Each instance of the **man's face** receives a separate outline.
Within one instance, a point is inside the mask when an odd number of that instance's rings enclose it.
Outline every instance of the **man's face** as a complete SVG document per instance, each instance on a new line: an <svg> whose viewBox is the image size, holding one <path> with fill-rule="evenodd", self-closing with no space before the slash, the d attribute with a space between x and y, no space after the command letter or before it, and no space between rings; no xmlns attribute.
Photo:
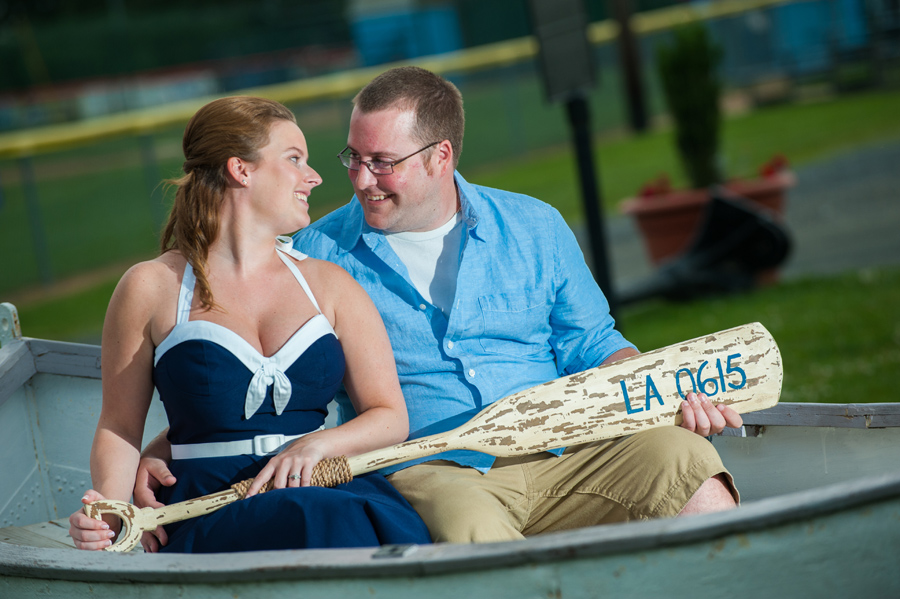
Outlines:
<svg viewBox="0 0 900 599"><path fill-rule="evenodd" d="M425 231L436 229L445 223L456 210L455 191L451 199L441 195L441 178L448 171L439 167L439 153L444 143L395 165L392 174L375 175L362 163L358 171L348 170L348 175L364 212L367 223L374 228L390 233ZM424 145L412 136L415 117L413 111L391 108L366 114L354 108L351 118L348 139L348 149L364 161L395 161L414 153Z"/></svg>

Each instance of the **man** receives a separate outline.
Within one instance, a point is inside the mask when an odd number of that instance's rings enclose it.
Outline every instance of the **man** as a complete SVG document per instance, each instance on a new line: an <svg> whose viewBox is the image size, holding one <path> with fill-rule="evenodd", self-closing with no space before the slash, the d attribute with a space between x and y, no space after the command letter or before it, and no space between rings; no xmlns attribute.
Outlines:
<svg viewBox="0 0 900 599"><path fill-rule="evenodd" d="M362 284L376 304L388 329L410 418L411 439L449 429L463 423L484 406L516 391L638 353L613 327L606 300L592 278L570 230L554 209L529 197L470 185L455 170L462 149L464 118L461 95L451 83L421 68L403 67L381 74L355 97L347 147L341 154L356 195L353 201L298 234L294 245L302 252L340 264ZM395 468L389 479L421 514L436 541L464 542L515 539L524 535L607 522L733 507L736 493L711 444L698 435L674 428L568 450L562 457L543 455L498 460L475 452L452 451ZM740 417L729 408L714 408L705 397L690 396L685 411L685 427L704 434L740 424ZM338 395L342 421L353 416L348 399Z"/></svg>
<svg viewBox="0 0 900 599"><path fill-rule="evenodd" d="M347 147L340 155L356 194L352 201L295 236L297 250L341 265L362 284L377 306L388 330L410 419L411 439L458 427L485 406L513 392L638 353L615 329L605 298L591 276L572 233L555 209L533 198L469 184L455 171L463 143L464 118L462 97L453 84L423 69L403 66L378 76L355 97ZM514 459L496 459L478 452L452 451L389 469L391 481L423 517L435 541L482 542L518 539L526 535L610 522L713 511L734 506L738 493L714 449L702 436L741 424L740 416L725 406L713 406L705 396L688 395L683 428L656 429L625 438ZM347 396L338 395L341 422L354 416ZM134 498L149 494L139 482ZM164 472L151 470L161 480Z"/></svg>

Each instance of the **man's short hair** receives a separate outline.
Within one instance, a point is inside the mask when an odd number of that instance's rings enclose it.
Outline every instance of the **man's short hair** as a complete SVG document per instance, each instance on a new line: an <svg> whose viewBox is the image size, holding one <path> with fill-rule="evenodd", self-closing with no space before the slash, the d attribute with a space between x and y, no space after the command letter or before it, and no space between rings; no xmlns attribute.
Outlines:
<svg viewBox="0 0 900 599"><path fill-rule="evenodd" d="M354 106L364 114L392 108L412 110L415 115L414 137L423 145L449 139L454 153L454 167L457 163L462 150L465 121L462 95L455 85L430 71L415 66L405 66L388 70L374 79L361 90L353 100Z"/></svg>

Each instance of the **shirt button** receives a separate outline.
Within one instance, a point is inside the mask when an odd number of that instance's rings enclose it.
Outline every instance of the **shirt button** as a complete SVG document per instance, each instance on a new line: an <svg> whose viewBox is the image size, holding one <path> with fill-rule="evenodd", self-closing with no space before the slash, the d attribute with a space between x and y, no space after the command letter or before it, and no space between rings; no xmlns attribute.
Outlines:
<svg viewBox="0 0 900 599"><path fill-rule="evenodd" d="M474 378L475 374L475 370L474 369L470 369L468 372L469 376L470 377Z"/></svg>
<svg viewBox="0 0 900 599"><path fill-rule="evenodd" d="M450 349L451 349L455 346L454 345L453 341L448 341L447 343L447 347Z"/></svg>
<svg viewBox="0 0 900 599"><path fill-rule="evenodd" d="M420 304L419 307L420 310L426 310L426 305L424 304Z"/></svg>

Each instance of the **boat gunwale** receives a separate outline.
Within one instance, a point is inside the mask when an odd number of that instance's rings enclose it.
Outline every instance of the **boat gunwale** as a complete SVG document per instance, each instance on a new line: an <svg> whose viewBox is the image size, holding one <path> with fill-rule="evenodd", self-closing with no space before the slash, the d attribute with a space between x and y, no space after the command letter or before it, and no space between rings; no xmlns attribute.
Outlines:
<svg viewBox="0 0 900 599"><path fill-rule="evenodd" d="M0 347L0 406L18 389L37 374L52 374L93 379L101 379L100 356L100 346L94 345L23 337Z"/></svg>

